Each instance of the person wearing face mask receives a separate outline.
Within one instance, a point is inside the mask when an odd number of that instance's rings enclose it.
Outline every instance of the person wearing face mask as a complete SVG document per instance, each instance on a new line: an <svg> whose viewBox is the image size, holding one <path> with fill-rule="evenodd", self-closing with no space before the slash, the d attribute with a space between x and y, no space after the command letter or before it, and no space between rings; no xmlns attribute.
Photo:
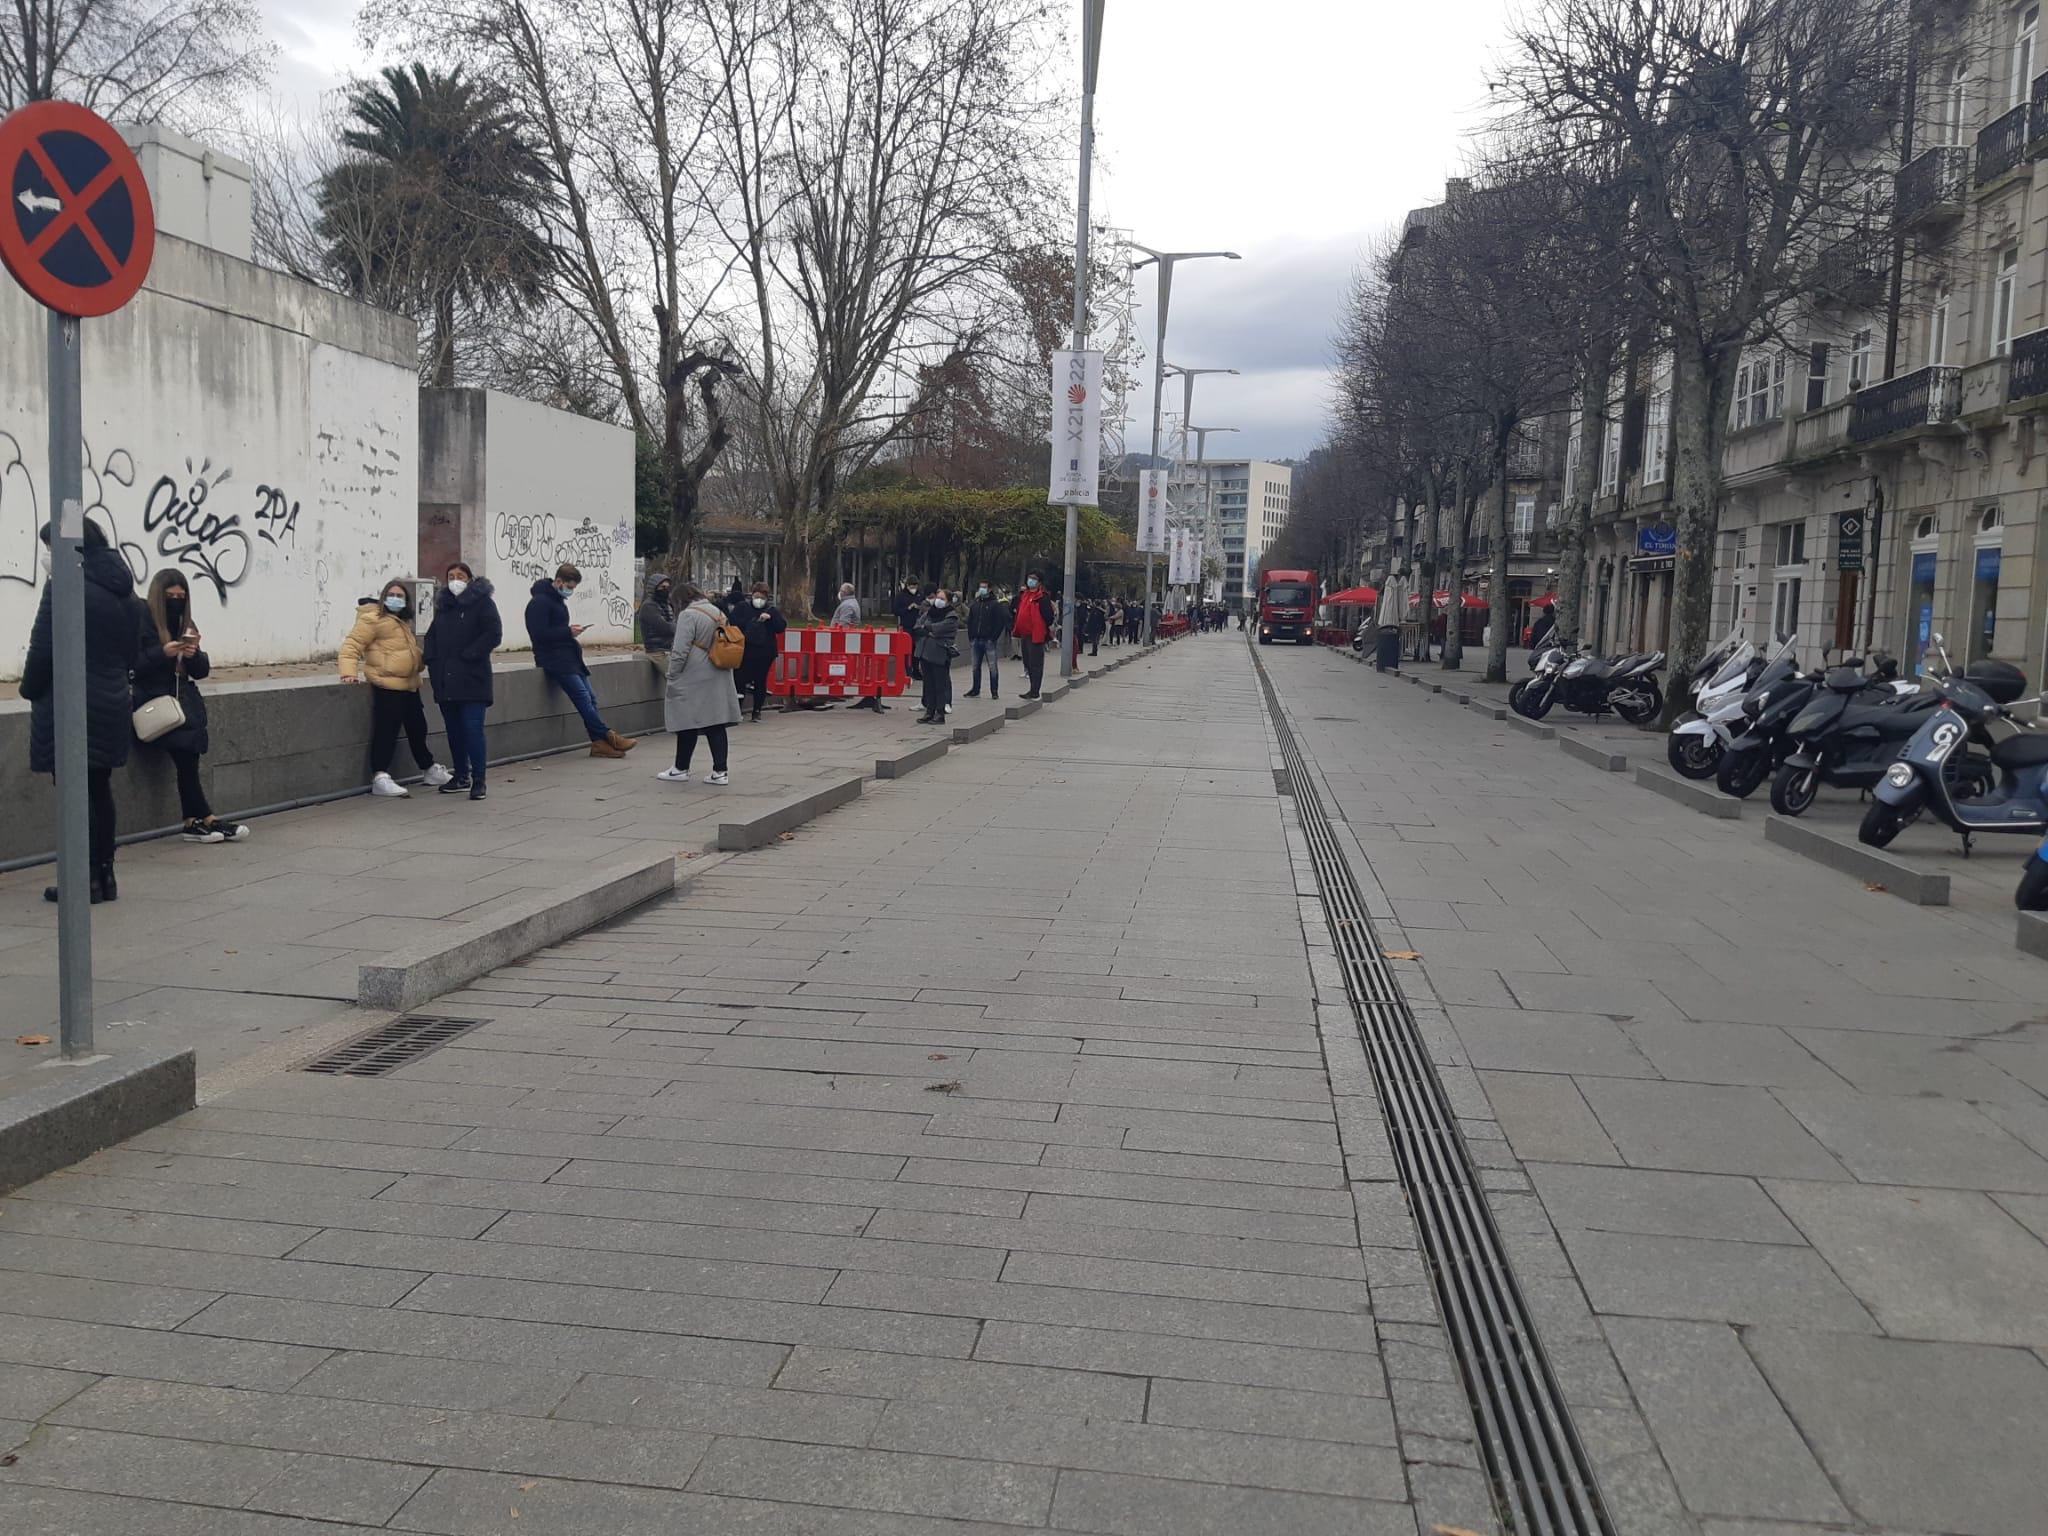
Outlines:
<svg viewBox="0 0 2048 1536"><path fill-rule="evenodd" d="M114 866L117 827L111 774L127 762L133 735L129 680L136 658L138 627L133 576L98 524L87 521L83 536L86 720L90 898L94 903L117 899ZM20 695L30 701L29 771L54 776L56 769L52 589L49 580L51 531L46 524L41 533L46 582L32 627L20 683ZM56 902L59 893L55 885L44 888L45 900Z"/></svg>
<svg viewBox="0 0 2048 1536"><path fill-rule="evenodd" d="M940 588L935 590L914 622L915 643L914 654L921 665L923 714L919 718L919 724L943 724L952 702L950 666L957 652L953 642L960 628L959 616L952 609L949 592Z"/></svg>
<svg viewBox="0 0 2048 1536"><path fill-rule="evenodd" d="M689 782L691 762L700 736L708 742L713 766L707 783L724 786L728 781L728 727L740 720L739 704L727 671L714 666L709 652L725 616L695 584L685 581L679 586L676 645L669 661L663 704L665 727L676 735L674 763L655 776L665 783Z"/></svg>
<svg viewBox="0 0 2048 1536"><path fill-rule="evenodd" d="M415 629L410 585L402 579L387 581L377 596L360 599L355 623L340 647L338 661L341 681L372 685L371 794L386 797L408 797L410 793L389 774L401 729L428 786L438 788L453 778L448 769L437 763L428 745L428 729L419 693L424 667L424 651Z"/></svg>
<svg viewBox="0 0 2048 1536"><path fill-rule="evenodd" d="M477 579L465 562L450 564L434 604L434 616L424 640L425 661L450 745L453 777L439 787L441 794L467 793L472 801L486 799L487 754L484 719L495 697L491 654L503 641L502 623L490 581Z"/></svg>
<svg viewBox="0 0 2048 1536"><path fill-rule="evenodd" d="M892 609L898 628L907 634L913 634L921 604L917 580L907 577L892 601ZM908 671L909 678L915 680L920 678L920 666L915 642L913 638Z"/></svg>
<svg viewBox="0 0 2048 1536"><path fill-rule="evenodd" d="M581 583L580 569L564 562L552 578L535 581L524 616L535 663L569 699L581 719L590 741L590 756L620 759L638 743L609 728L598 711L578 637L587 626L570 622L568 599Z"/></svg>
<svg viewBox="0 0 2048 1536"><path fill-rule="evenodd" d="M1025 589L1018 597L1012 633L1018 641L1028 685L1023 699L1038 699L1041 693L1046 645L1052 637L1055 621L1055 610L1037 572L1027 575Z"/></svg>
<svg viewBox="0 0 2048 1536"><path fill-rule="evenodd" d="M983 662L987 662L990 698L999 698L998 677L998 660L1002 636L1010 631L1012 615L1008 604L994 595L989 583L985 579L977 585L975 596L969 606L966 625L972 656L973 675L970 688L965 696L971 698L980 696Z"/></svg>
<svg viewBox="0 0 2048 1536"><path fill-rule="evenodd" d="M658 672L665 673L667 656L673 647L675 627L671 577L664 573L657 573L649 579L644 600L638 611L637 619L644 651L650 656Z"/></svg>
<svg viewBox="0 0 2048 1536"><path fill-rule="evenodd" d="M843 627L859 626L861 619L861 611L854 584L846 581L839 588L839 599L831 620L831 625Z"/></svg>
<svg viewBox="0 0 2048 1536"><path fill-rule="evenodd" d="M747 696L751 695L751 708L748 718L753 722L760 722L767 689L767 682L781 643L780 638L787 628L786 619L773 603L767 583L756 583L738 621L744 638L744 658L739 669L739 695L744 709Z"/></svg>
<svg viewBox="0 0 2048 1536"><path fill-rule="evenodd" d="M136 660L131 679L131 707L138 710L154 698L175 698L184 722L148 744L170 756L174 768L183 822L182 839L188 842L206 844L246 840L248 828L213 815L199 774L199 760L210 747L206 703L197 683L209 675L210 663L190 615L189 585L182 571L166 568L152 579L140 620Z"/></svg>

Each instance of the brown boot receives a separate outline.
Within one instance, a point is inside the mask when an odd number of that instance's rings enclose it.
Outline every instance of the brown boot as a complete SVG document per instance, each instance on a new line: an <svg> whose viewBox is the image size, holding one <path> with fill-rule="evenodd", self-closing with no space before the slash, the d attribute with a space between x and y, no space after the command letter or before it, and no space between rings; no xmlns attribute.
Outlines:
<svg viewBox="0 0 2048 1536"><path fill-rule="evenodd" d="M606 743L621 753L629 751L639 744L637 739L624 737L615 730L610 730L605 738Z"/></svg>
<svg viewBox="0 0 2048 1536"><path fill-rule="evenodd" d="M590 756L598 758L617 759L625 757L625 752L619 748L612 745L608 739L596 739L590 743Z"/></svg>

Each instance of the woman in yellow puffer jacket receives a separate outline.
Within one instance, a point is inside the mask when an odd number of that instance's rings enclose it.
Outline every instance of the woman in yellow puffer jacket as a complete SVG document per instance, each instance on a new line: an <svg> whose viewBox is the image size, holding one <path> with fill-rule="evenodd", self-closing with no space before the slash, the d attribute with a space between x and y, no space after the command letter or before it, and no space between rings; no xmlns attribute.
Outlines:
<svg viewBox="0 0 2048 1536"><path fill-rule="evenodd" d="M424 650L415 630L411 591L405 580L388 580L378 596L360 599L355 623L339 648L340 680L350 684L367 682L372 686L371 793L379 796L408 797L410 793L390 776L401 728L428 785L437 787L451 778L449 770L437 763L427 743L428 729L419 693L424 667Z"/></svg>

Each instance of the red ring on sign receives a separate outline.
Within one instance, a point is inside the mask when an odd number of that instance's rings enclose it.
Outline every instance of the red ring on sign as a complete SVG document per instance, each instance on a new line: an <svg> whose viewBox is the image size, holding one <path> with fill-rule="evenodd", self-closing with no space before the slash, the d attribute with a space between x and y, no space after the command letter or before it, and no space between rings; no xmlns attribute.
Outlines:
<svg viewBox="0 0 2048 1536"><path fill-rule="evenodd" d="M79 317L103 316L125 305L143 285L153 257L155 234L153 207L138 160L111 124L86 108L70 102L46 101L25 105L0 122L0 197L0 261L31 296L58 313ZM60 183L41 147L44 136L61 132L86 137L108 157L108 165L85 187L55 186L61 202L89 192L81 207L68 204L55 221L29 235L21 223L26 212L14 198L16 171L25 157L37 157L44 178ZM82 231L110 273L104 283L80 286L56 277L40 261L53 231L74 229ZM90 218L91 211L116 181L126 187L133 216L133 239L126 260L113 260L100 231Z"/></svg>

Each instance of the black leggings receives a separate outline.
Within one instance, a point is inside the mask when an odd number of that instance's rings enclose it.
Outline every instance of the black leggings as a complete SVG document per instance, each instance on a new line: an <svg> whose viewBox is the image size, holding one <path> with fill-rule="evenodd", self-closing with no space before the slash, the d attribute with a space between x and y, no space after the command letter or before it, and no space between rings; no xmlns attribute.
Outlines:
<svg viewBox="0 0 2048 1536"><path fill-rule="evenodd" d="M752 693L751 713L758 715L763 711L766 696L768 676L775 659L774 652L747 654L739 671L738 685L744 707L746 696Z"/></svg>
<svg viewBox="0 0 2048 1536"><path fill-rule="evenodd" d="M408 740L414 760L422 771L433 766L435 759L428 745L428 727L419 693L413 690L379 688L372 685L373 714L371 748L372 775L389 771L395 758L398 738L402 729Z"/></svg>
<svg viewBox="0 0 2048 1536"><path fill-rule="evenodd" d="M709 742L713 771L726 772L728 757L728 726L718 725L702 728L690 728L676 732L675 767L679 770L688 770L700 734Z"/></svg>
<svg viewBox="0 0 2048 1536"><path fill-rule="evenodd" d="M175 769L182 816L187 820L207 820L211 815L210 805L200 779L198 754L176 749L167 749Z"/></svg>
<svg viewBox="0 0 2048 1536"><path fill-rule="evenodd" d="M116 806L111 784L113 768L89 767L88 772L89 859L93 866L110 865L116 857Z"/></svg>

